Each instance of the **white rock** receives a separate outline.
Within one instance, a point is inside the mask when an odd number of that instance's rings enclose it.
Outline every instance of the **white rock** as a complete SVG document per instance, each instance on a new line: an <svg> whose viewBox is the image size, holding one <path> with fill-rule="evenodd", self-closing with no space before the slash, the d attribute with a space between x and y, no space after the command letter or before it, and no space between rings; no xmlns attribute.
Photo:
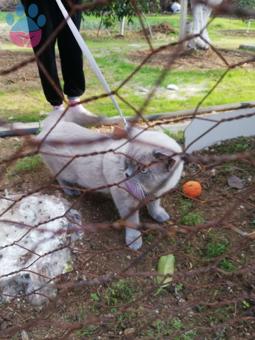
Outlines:
<svg viewBox="0 0 255 340"><path fill-rule="evenodd" d="M135 328L128 328L124 330L124 334L126 337L129 336L133 335L135 332Z"/></svg>
<svg viewBox="0 0 255 340"><path fill-rule="evenodd" d="M22 330L21 335L21 339L24 340L29 340L29 337L26 331L24 330Z"/></svg>
<svg viewBox="0 0 255 340"><path fill-rule="evenodd" d="M26 297L33 305L41 305L56 294L56 290L53 285L54 281L52 279L67 271L67 268L71 268L72 260L70 250L65 245L71 241L74 234L74 227L77 231L78 225L82 222L78 212L74 210L70 210L69 218L63 217L69 207L69 203L66 200L52 196L36 194L17 200L17 196L7 197L0 200L0 214L4 213L0 218L0 288L1 298L0 302L5 302L17 297ZM11 204L16 200L18 201L11 208Z"/></svg>
<svg viewBox="0 0 255 340"><path fill-rule="evenodd" d="M144 87L138 87L138 91L142 93L147 94L149 93L149 89L148 89Z"/></svg>
<svg viewBox="0 0 255 340"><path fill-rule="evenodd" d="M177 85L173 84L169 84L168 86L167 84L167 89L171 91L178 91L179 89Z"/></svg>

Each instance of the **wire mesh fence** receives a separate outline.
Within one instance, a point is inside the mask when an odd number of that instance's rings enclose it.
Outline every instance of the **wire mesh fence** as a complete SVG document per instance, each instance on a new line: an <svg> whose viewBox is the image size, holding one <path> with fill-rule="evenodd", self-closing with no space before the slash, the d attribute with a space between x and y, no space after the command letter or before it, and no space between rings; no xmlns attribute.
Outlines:
<svg viewBox="0 0 255 340"><path fill-rule="evenodd" d="M235 68L254 63L255 57L251 56L235 63L229 63L220 50L207 40L212 51L225 65L225 70L212 87L190 112L180 115L161 116L151 120L144 114L158 88L175 63L186 50L188 41L197 38L204 39L201 32L196 35L187 35L183 40L155 48L146 28L136 1L131 1L135 9L148 45L149 52L130 75L110 93L134 112L127 128L109 128L107 119L95 119L90 130L70 121L70 104L62 111L48 115L37 136L27 136L21 132L14 138L1 140L2 155L0 161L1 204L0 213L1 236L0 247L1 274L0 337L4 339L117 339L121 338L140 339L254 339L255 296L254 255L255 196L254 191L255 140L251 137L226 142L203 151L190 153L188 148L226 122L241 122L255 116L253 104L248 105L250 111L217 120L211 115L202 115L200 109L205 101L222 82L228 73ZM171 52L154 85L147 94L142 105L137 107L120 93L123 88L153 58L163 51L167 54L171 47ZM172 125L197 119L213 124L182 148L166 134L166 124ZM66 24L65 19L37 53L0 71L1 78L13 75L26 66L36 62L55 90L60 90L37 59ZM229 15L242 18L253 17L255 13L237 8L226 2L214 8L214 15ZM200 180L204 191L201 197L190 199L182 191L181 186L188 179ZM160 275L157 269L160 256L173 254L176 261L173 276L166 272ZM71 5L71 14L107 4L109 1L95 1L84 5ZM83 105L108 97L109 93L101 93L82 100ZM11 127L8 122L1 120L1 127ZM98 192L110 192L110 197L102 195ZM164 210L159 204L160 198L163 202ZM68 194L79 194L69 199ZM51 171L42 162L42 157ZM146 213L145 206L153 219ZM183 161L186 167L182 173ZM124 240L125 228L127 246ZM183 135L179 141L183 145Z"/></svg>

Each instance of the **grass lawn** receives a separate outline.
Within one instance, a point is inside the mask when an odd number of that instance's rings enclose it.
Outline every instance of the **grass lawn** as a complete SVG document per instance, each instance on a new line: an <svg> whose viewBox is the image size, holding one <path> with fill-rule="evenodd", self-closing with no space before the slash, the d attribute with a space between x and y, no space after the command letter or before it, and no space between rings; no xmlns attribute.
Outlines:
<svg viewBox="0 0 255 340"><path fill-rule="evenodd" d="M118 25L113 28L113 32L108 34L103 30L97 38L96 33L100 19L92 17L86 17L82 26L83 34L89 46L112 89L118 87L138 65L138 61L132 59L129 54L139 52L149 49L144 37L133 32L140 30L138 19L136 17L127 30L127 38L119 39L114 37L118 30ZM158 90L146 109L145 113L150 114L194 108L224 72L224 68L192 69L192 63L189 67L168 71ZM15 74L1 77L3 85L0 90L0 98L1 102L0 117L13 120L32 121L39 120L50 109L43 96L40 83L35 66L30 64L21 76L25 81L18 81L19 76ZM254 82L255 72L253 68L240 68L231 70L217 89L204 102L203 106L249 101L254 100ZM147 64L121 89L120 94L138 110L141 106L163 70L160 66ZM248 36L225 35L223 30L247 30L247 23L240 20L217 18L211 24L209 30L210 35L215 45L222 48L235 49L241 44L247 44L252 43L253 38ZM87 104L88 108L98 114L112 116L118 114L109 99L101 99ZM94 75L89 69L85 61L85 71L87 83L87 89L84 99L105 92ZM179 16L148 16L148 22L152 25L167 23L178 30ZM176 41L178 34L156 34L152 41L154 48ZM18 54L25 52L32 56L31 50L17 47L6 39L1 44L0 53L11 51ZM179 88L178 95L174 95L166 89L168 84L176 84ZM5 13L0 13L0 29L6 30ZM123 111L128 115L133 114L133 110L120 101ZM13 61L7 60L1 69L12 67L17 61L14 57ZM26 73L29 72L29 67L34 67L34 79L31 83ZM251 23L251 30L255 30L255 23Z"/></svg>

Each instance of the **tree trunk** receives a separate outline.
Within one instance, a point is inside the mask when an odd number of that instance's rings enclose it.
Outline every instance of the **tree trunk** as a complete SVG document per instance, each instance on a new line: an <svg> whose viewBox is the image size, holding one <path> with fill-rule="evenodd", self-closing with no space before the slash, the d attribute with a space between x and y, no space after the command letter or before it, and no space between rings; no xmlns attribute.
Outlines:
<svg viewBox="0 0 255 340"><path fill-rule="evenodd" d="M179 39L181 40L185 38L187 31L186 33L187 27L187 16L188 4L188 0L181 0L181 9L180 24Z"/></svg>
<svg viewBox="0 0 255 340"><path fill-rule="evenodd" d="M196 0L191 0L191 6L193 18L193 25L192 29L190 33L193 34L200 34L201 37L197 37L192 40L188 44L190 48L207 50L210 46L210 39L208 34L207 27L208 20L212 11L211 7L204 5L206 4L199 3L198 4ZM216 6L220 4L223 0L210 0L210 3L212 6Z"/></svg>

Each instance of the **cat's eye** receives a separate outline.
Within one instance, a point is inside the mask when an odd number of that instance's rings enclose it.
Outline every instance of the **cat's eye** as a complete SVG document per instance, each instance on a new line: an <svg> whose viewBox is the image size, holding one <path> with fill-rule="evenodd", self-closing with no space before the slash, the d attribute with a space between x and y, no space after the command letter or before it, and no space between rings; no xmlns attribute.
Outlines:
<svg viewBox="0 0 255 340"><path fill-rule="evenodd" d="M143 174L149 173L148 172L148 168L144 168L139 171Z"/></svg>

